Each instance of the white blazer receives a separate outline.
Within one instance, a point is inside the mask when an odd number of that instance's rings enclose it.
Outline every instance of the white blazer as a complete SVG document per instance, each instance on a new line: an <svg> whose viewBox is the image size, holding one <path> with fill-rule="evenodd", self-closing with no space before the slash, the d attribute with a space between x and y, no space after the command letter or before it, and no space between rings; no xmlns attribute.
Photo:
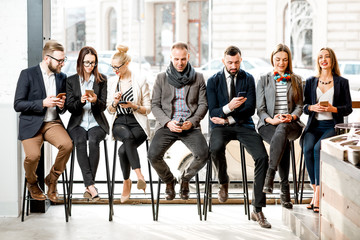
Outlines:
<svg viewBox="0 0 360 240"><path fill-rule="evenodd" d="M149 140L150 134L150 125L147 116L151 111L150 93L149 86L146 80L146 77L142 75L137 75L131 72L131 77L133 92L133 96L135 104L146 108L146 113L142 114L137 111L133 112L135 118L147 135ZM116 112L111 112L109 107L113 102L114 98L114 94L116 91L119 77L115 76L108 79L107 98L107 110L112 116L110 127L111 127L110 132L112 136L112 129L114 122L116 118Z"/></svg>

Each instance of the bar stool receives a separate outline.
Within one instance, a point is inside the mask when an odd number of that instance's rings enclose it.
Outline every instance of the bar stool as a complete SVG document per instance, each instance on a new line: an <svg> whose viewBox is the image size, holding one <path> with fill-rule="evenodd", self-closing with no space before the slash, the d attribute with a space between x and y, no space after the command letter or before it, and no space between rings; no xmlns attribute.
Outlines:
<svg viewBox="0 0 360 240"><path fill-rule="evenodd" d="M198 174L196 174L195 177L196 190L197 200L197 205L198 213L200 220L201 221L202 221L201 204L200 195L199 178ZM161 183L163 183L159 176L158 183L157 197L156 208L156 215L154 221L158 221L159 207L160 199L160 195ZM152 183L151 184L152 186Z"/></svg>
<svg viewBox="0 0 360 240"><path fill-rule="evenodd" d="M240 141L240 157L241 161L242 177L242 181L231 181L234 183L239 183L241 182L243 186L243 192L240 194L243 194L244 206L245 215L249 216L248 217L248 220L250 220L249 197L248 189L247 176L246 163L245 154L245 150L244 146ZM204 201L204 207L203 212L205 221L207 220L207 216L208 206L211 213L212 209L212 184L217 182L212 182L212 161L210 156L207 165L207 169L205 186Z"/></svg>
<svg viewBox="0 0 360 240"><path fill-rule="evenodd" d="M75 148L77 147L74 146L71 158L70 167L70 173L68 191L68 206L69 216L71 216L72 205L73 193L73 185L74 181L73 180L74 174L74 170ZM112 209L110 204L111 194L110 175L109 165L108 156L107 143L106 138L103 140L104 148L105 159L107 184L109 203L109 221L111 221L112 214L111 213ZM77 183L83 183L83 181L77 181ZM99 181L95 181L96 184Z"/></svg>
<svg viewBox="0 0 360 240"><path fill-rule="evenodd" d="M29 214L30 200L36 200L32 198L31 197L30 193L26 186L27 184L27 180L25 176L23 193L22 206L22 214L21 219L22 223L24 220L25 206L25 201L26 203L26 216L30 215ZM62 178L63 192L63 196L65 215L65 219L67 223L69 214L68 206L66 196L66 191L67 187L65 187L67 180L64 179L64 173L62 173Z"/></svg>
<svg viewBox="0 0 360 240"><path fill-rule="evenodd" d="M112 221L112 217L114 214L113 206L114 200L114 195L115 177L116 169L117 149L117 140L115 140L114 145L114 149L113 166L112 179L111 188L110 192L111 192L109 200L110 210L109 222L110 221ZM152 177L151 170L151 166L149 160L148 162L149 177L150 189L151 199L152 207L152 211L153 219L155 222L155 206L153 192ZM146 151L148 151L149 145L149 144L148 140L145 141L146 145ZM123 181L119 181L119 183L123 183Z"/></svg>

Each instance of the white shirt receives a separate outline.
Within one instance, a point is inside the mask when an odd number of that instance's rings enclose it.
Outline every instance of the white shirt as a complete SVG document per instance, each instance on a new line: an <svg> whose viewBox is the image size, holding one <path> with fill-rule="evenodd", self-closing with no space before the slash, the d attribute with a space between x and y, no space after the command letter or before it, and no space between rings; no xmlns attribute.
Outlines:
<svg viewBox="0 0 360 240"><path fill-rule="evenodd" d="M228 96L230 96L231 86L230 88L232 78L231 77L230 73L224 68L225 80L226 78L227 86ZM224 114L226 114L226 115L232 112L234 110L230 110L228 104L224 106L223 109ZM234 124L236 122L232 116L229 116L227 117L229 124ZM234 85L236 88L236 79L237 75L236 73L234 80Z"/></svg>
<svg viewBox="0 0 360 240"><path fill-rule="evenodd" d="M87 100L85 104L83 107L83 112L81 124L79 125L87 131L93 127L98 126L100 126L99 125L95 119L93 113L92 114L91 103L88 101ZM95 77L92 73L88 81L82 80L84 79L80 76L79 75L79 80L81 88L81 94L83 95L85 94L85 90L88 90L93 89L93 85L95 80Z"/></svg>
<svg viewBox="0 0 360 240"><path fill-rule="evenodd" d="M46 96L56 96L56 91L55 74L53 73L52 72L49 76L46 72L39 63L42 74L44 82L46 92ZM45 115L44 122L50 122L56 120L58 116L56 109L56 105L55 107L48 107Z"/></svg>
<svg viewBox="0 0 360 240"><path fill-rule="evenodd" d="M317 102L326 101L328 101L331 105L333 104L334 88L335 87L333 87L329 89L324 93L321 91L319 87L317 87L316 92L317 98ZM323 120L332 120L333 118L332 113L330 112L322 112L320 113L315 113L315 118L320 121Z"/></svg>

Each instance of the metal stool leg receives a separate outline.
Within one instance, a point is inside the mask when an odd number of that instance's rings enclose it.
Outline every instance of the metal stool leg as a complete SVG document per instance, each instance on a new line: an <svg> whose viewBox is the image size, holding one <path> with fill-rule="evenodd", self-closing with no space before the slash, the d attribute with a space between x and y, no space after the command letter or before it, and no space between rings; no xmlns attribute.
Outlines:
<svg viewBox="0 0 360 240"><path fill-rule="evenodd" d="M156 213L155 221L158 221L159 207L160 197L161 181L160 177L159 176L158 183L158 189L157 196L156 209L155 213Z"/></svg>
<svg viewBox="0 0 360 240"><path fill-rule="evenodd" d="M64 172L62 173L62 177L63 193L64 208L65 210L65 219L67 223L68 221L68 208L66 194L66 189L65 185L66 185L64 174Z"/></svg>
<svg viewBox="0 0 360 240"><path fill-rule="evenodd" d="M114 198L114 194L115 178L116 166L117 146L117 142L115 139L114 148L113 166L112 179L111 188L111 192L109 201L110 207L109 221L112 221L112 217L114 214L113 204Z"/></svg>
<svg viewBox="0 0 360 240"><path fill-rule="evenodd" d="M244 145L240 143L240 151L242 168L243 180L244 198L244 203L245 213L248 217L248 220L250 220L249 200L248 186L247 181L247 177L246 162Z"/></svg>
<svg viewBox="0 0 360 240"><path fill-rule="evenodd" d="M105 138L103 141L104 145L105 161L107 185L108 194L109 206L109 221L112 221L112 213L111 196L111 188L110 177L109 162L108 157L107 142Z"/></svg>
<svg viewBox="0 0 360 240"><path fill-rule="evenodd" d="M294 188L294 194L295 204L298 204L298 195L297 184L296 167L295 150L294 145L294 141L290 141L290 148L292 163L293 180Z"/></svg>
<svg viewBox="0 0 360 240"><path fill-rule="evenodd" d="M198 174L196 174L195 179L196 183L197 199L198 214L200 218L200 221L202 221L202 214L201 207L200 192L199 182L199 178Z"/></svg>
<svg viewBox="0 0 360 240"><path fill-rule="evenodd" d="M203 212L205 222L207 218L207 212L208 202L209 196L208 198L210 183L210 173L209 173L211 166L210 167L211 161L211 159L210 158L207 162L207 168L206 172L205 187L204 199L204 203Z"/></svg>
<svg viewBox="0 0 360 240"><path fill-rule="evenodd" d="M301 176L301 185L300 200L300 204L302 204L303 194L304 187L305 177L305 169L306 171L305 164L305 159L300 166L301 169L302 167L302 175L298 177L300 178ZM301 160L303 160L303 148L301 151Z"/></svg>
<svg viewBox="0 0 360 240"><path fill-rule="evenodd" d="M147 161L148 163L149 178L150 188L151 199L152 209L153 221L157 220L156 219L155 204L153 190L153 185L151 169L151 165L149 160ZM146 149L148 153L149 144L147 139L146 141Z"/></svg>
<svg viewBox="0 0 360 240"><path fill-rule="evenodd" d="M27 180L25 176L24 185L23 193L22 206L22 214L21 219L22 223L24 221L25 205L25 201L27 201L27 194L26 196L27 190L26 192L27 188L26 189Z"/></svg>
<svg viewBox="0 0 360 240"><path fill-rule="evenodd" d="M69 216L71 216L72 206L72 198L73 186L74 168L75 151L75 147L74 147L72 152L70 166L69 186L68 195L68 208Z"/></svg>

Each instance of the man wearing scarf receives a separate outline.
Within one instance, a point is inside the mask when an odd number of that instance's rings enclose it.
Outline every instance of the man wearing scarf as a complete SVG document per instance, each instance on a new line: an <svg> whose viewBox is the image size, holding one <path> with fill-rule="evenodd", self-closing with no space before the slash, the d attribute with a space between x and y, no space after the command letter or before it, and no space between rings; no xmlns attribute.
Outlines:
<svg viewBox="0 0 360 240"><path fill-rule="evenodd" d="M148 157L153 167L157 172L162 181L166 183L166 200L173 200L175 197L175 186L177 181L163 158L166 151L172 146L175 141L180 140L189 148L193 155L194 159L180 177L180 197L184 200L189 199L189 182L206 163L208 156L208 146L200 128L200 120L204 118L208 108L206 96L206 85L202 74L196 72L189 62L189 56L187 43L178 42L173 44L171 51L171 61L165 72L158 74L152 92L152 112L156 119L155 135L152 140L148 153Z"/></svg>

